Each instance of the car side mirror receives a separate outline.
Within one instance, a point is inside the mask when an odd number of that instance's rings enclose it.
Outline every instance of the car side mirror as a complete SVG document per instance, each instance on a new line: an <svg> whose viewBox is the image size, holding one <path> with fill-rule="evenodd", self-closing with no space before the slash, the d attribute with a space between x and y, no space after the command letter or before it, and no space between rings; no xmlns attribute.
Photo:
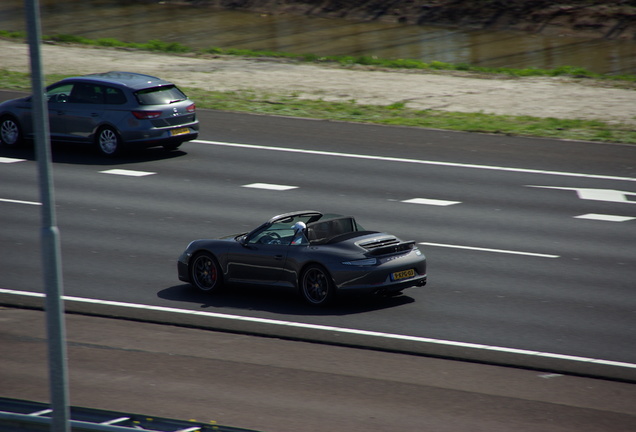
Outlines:
<svg viewBox="0 0 636 432"><path fill-rule="evenodd" d="M240 244L245 247L249 246L248 245L247 239L247 235L242 235L237 239L239 243Z"/></svg>

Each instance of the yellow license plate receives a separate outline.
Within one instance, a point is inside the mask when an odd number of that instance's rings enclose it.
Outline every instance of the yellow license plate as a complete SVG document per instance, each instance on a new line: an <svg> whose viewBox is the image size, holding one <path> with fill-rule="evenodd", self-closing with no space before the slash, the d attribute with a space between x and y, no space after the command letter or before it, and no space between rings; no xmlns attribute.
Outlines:
<svg viewBox="0 0 636 432"><path fill-rule="evenodd" d="M189 128L177 128L179 129L175 129L171 130L171 135L173 136L185 134L189 133Z"/></svg>
<svg viewBox="0 0 636 432"><path fill-rule="evenodd" d="M415 275L415 270L413 269L410 269L406 270L392 273L391 278L393 281L405 279L414 277Z"/></svg>

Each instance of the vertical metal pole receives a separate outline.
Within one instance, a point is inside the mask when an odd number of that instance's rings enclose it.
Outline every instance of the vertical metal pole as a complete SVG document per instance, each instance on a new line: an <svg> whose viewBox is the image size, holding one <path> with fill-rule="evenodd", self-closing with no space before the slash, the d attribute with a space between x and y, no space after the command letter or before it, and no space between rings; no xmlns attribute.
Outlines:
<svg viewBox="0 0 636 432"><path fill-rule="evenodd" d="M52 415L51 432L69 432L69 415L66 342L64 320L63 293L59 231L56 225L55 206L51 169L51 158L47 102L44 97L44 90L40 48L41 40L39 0L25 0L29 40L33 96L32 104L36 151L39 171L39 179L42 208L41 246L46 294L46 317L49 353L49 373Z"/></svg>

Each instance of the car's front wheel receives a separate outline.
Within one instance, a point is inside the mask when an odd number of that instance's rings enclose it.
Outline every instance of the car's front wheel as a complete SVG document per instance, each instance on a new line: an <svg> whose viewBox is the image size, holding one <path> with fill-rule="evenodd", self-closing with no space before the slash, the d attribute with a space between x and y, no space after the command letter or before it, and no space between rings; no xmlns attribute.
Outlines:
<svg viewBox="0 0 636 432"><path fill-rule="evenodd" d="M193 257L190 266L190 280L193 285L201 291L210 292L215 292L221 289L222 285L222 277L220 268L214 256L207 252L201 252Z"/></svg>
<svg viewBox="0 0 636 432"><path fill-rule="evenodd" d="M96 139L97 147L100 153L106 156L114 156L121 153L123 144L121 139L118 134L113 128L107 126L100 129L97 134Z"/></svg>
<svg viewBox="0 0 636 432"><path fill-rule="evenodd" d="M21 128L18 122L13 117L9 116L4 116L0 121L0 144L10 147L17 147L21 145L23 141L23 137Z"/></svg>
<svg viewBox="0 0 636 432"><path fill-rule="evenodd" d="M333 299L335 295L335 288L330 276L326 269L318 265L311 265L303 271L300 280L300 291L302 296L305 301L312 305L319 306L323 306L329 304Z"/></svg>

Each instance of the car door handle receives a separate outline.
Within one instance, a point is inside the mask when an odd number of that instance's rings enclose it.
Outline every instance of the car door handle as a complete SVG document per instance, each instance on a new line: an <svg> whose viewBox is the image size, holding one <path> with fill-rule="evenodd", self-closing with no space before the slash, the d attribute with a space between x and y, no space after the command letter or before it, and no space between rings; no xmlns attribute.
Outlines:
<svg viewBox="0 0 636 432"><path fill-rule="evenodd" d="M57 115L63 115L66 113L63 111L59 110L55 113L57 113Z"/></svg>
<svg viewBox="0 0 636 432"><path fill-rule="evenodd" d="M99 117L99 113L91 113L91 117Z"/></svg>
<svg viewBox="0 0 636 432"><path fill-rule="evenodd" d="M280 255L276 255L275 254L274 259L278 260L282 260L283 259L283 255L278 254Z"/></svg>

